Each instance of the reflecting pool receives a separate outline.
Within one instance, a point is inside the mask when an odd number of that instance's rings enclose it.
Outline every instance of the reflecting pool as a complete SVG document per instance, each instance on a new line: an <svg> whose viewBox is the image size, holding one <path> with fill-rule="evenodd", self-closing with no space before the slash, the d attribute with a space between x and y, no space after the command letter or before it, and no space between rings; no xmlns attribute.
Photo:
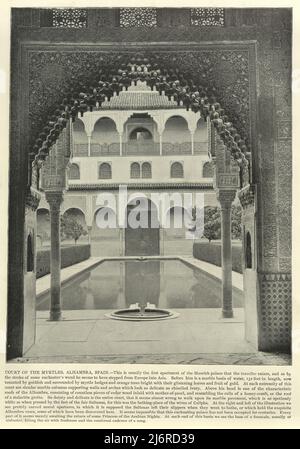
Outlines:
<svg viewBox="0 0 300 449"><path fill-rule="evenodd" d="M202 271L178 260L137 260L106 261L79 275L75 279L64 284L61 293L63 310L116 309L128 308L132 304L139 303L140 305L153 304L158 307L168 309L177 308L221 308L221 283ZM37 310L48 310L50 302L50 293L37 298ZM233 289L233 307L243 307L242 294Z"/></svg>

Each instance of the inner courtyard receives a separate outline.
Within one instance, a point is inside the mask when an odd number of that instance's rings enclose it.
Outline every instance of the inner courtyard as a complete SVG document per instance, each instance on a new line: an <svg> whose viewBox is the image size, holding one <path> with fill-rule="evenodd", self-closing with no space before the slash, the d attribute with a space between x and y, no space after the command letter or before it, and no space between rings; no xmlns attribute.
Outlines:
<svg viewBox="0 0 300 449"><path fill-rule="evenodd" d="M219 9L209 26L194 12L203 8L171 9L167 15L165 8L97 8L80 16L84 24L80 30L71 24L55 25L56 10L37 10L35 15L29 15L26 27L18 21L18 10L13 13L13 45L10 197L10 254L7 349L7 360L23 362L153 363L242 364L289 364L291 349L291 263L290 104L290 92L285 80L290 77L290 18L288 10L272 10L271 22L265 25L256 9L244 15L237 9ZM116 321L110 315L116 310L139 310L139 319ZM143 321L144 312L153 313L156 308L174 313L170 319ZM142 26L133 14L127 26L125 9L148 12ZM267 89L273 61L280 76L273 78L273 91ZM129 218L134 215L138 221L144 214L147 226L135 226ZM273 38L267 43L261 37L261 28ZM161 207L159 195L172 200ZM116 45L117 30L122 34L122 45ZM16 69L21 62L25 70L22 77ZM195 232L202 216L202 233ZM269 68L261 62L269 56ZM100 24L102 36L94 35ZM66 10L66 17L72 16L72 10ZM120 193L126 189L126 200ZM177 36L175 23L181 31Z"/></svg>

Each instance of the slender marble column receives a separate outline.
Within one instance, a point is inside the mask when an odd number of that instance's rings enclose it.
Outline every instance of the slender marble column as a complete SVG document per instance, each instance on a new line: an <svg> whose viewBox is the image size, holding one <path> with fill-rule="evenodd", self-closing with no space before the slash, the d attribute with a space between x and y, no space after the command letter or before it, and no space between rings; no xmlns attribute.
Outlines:
<svg viewBox="0 0 300 449"><path fill-rule="evenodd" d="M191 131L191 154L194 155L194 131Z"/></svg>
<svg viewBox="0 0 300 449"><path fill-rule="evenodd" d="M163 150L162 134L163 133L159 133L159 144L160 156L162 156Z"/></svg>
<svg viewBox="0 0 300 449"><path fill-rule="evenodd" d="M60 234L60 207L63 200L63 193L59 191L57 192L46 192L46 199L49 204L50 208L51 232L51 245L50 268L51 273L50 290L51 299L50 312L50 321L57 321L61 319L61 281L60 277L61 267L61 257Z"/></svg>
<svg viewBox="0 0 300 449"><path fill-rule="evenodd" d="M88 157L92 156L91 155L91 135L89 135L87 136L88 140Z"/></svg>
<svg viewBox="0 0 300 449"><path fill-rule="evenodd" d="M119 139L120 151L120 155L121 157L123 153L122 144L122 133L119 132Z"/></svg>
<svg viewBox="0 0 300 449"><path fill-rule="evenodd" d="M223 318L233 318L232 295L232 260L231 237L231 207L236 195L236 190L218 190L217 196L221 206L221 229L222 249L221 253L222 263L222 314Z"/></svg>

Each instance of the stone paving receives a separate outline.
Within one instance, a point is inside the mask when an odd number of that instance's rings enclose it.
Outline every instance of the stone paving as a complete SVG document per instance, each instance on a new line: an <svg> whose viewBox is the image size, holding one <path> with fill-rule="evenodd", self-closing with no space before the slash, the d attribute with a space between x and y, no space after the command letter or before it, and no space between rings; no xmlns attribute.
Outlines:
<svg viewBox="0 0 300 449"><path fill-rule="evenodd" d="M99 364L170 364L193 365L266 365L278 366L291 365L291 356L287 354L257 352L252 354L198 354L183 354L143 355L123 355L101 356L67 356L39 357L21 358L12 360L11 362L24 363L85 363L90 364L94 363Z"/></svg>
<svg viewBox="0 0 300 449"><path fill-rule="evenodd" d="M48 312L38 312L36 342L18 362L43 363L94 363L189 364L204 365L208 364L253 365L286 365L290 363L289 357L284 355L259 353L244 339L244 312L242 308L234 309L234 319L222 319L220 309L173 309L180 314L176 319L148 322L133 322L112 320L107 315L110 311L96 310L64 311L64 320L57 322L48 322Z"/></svg>

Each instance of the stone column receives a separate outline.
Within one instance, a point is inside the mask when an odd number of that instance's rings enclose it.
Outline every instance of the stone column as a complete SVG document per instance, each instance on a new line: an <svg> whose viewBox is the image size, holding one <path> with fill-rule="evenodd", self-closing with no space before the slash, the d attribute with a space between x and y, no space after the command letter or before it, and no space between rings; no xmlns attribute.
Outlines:
<svg viewBox="0 0 300 449"><path fill-rule="evenodd" d="M89 135L87 136L88 140L88 157L92 156L91 155L91 135Z"/></svg>
<svg viewBox="0 0 300 449"><path fill-rule="evenodd" d="M51 245L50 268L51 274L50 293L51 297L50 314L50 321L57 321L61 319L61 281L60 279L61 263L60 229L60 207L63 200L63 193L60 191L56 192L46 192L46 199L49 204L50 208L51 234Z"/></svg>
<svg viewBox="0 0 300 449"><path fill-rule="evenodd" d="M119 132L118 135L119 133L119 139L120 151L120 155L121 157L123 153L122 144L122 137L123 133Z"/></svg>
<svg viewBox="0 0 300 449"><path fill-rule="evenodd" d="M221 206L221 232L222 246L221 250L222 272L222 314L223 318L233 318L232 295L232 260L231 237L231 207L236 195L236 190L218 190L217 195L218 200Z"/></svg>
<svg viewBox="0 0 300 449"><path fill-rule="evenodd" d="M191 131L191 154L194 155L194 133L195 132Z"/></svg>
<svg viewBox="0 0 300 449"><path fill-rule="evenodd" d="M162 133L159 133L159 144L160 156L162 156L163 152L163 146L162 137Z"/></svg>

